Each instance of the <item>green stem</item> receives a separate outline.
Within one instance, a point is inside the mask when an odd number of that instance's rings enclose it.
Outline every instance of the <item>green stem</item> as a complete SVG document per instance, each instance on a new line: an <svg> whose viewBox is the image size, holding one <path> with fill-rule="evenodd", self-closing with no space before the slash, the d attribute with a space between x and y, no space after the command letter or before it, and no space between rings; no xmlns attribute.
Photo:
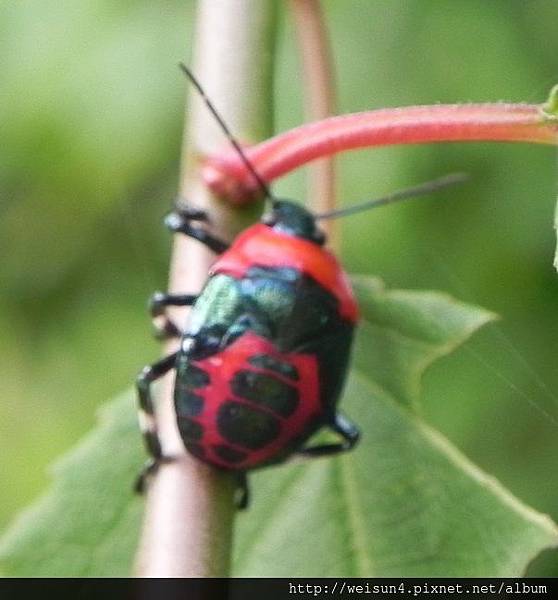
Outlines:
<svg viewBox="0 0 558 600"><path fill-rule="evenodd" d="M229 574L235 508L233 503L234 483L229 476L201 463L186 454L177 431L172 406L172 378L167 378L161 388L158 415L160 435L165 453L178 459L160 468L149 487L145 519L136 564L136 574L146 577L223 577ZM271 93L275 17L274 0L201 0L198 5L193 70L231 129L242 142L252 143L270 135L272 110ZM229 145L198 96L191 92L187 113L188 127L184 139L180 193L191 205L207 210L212 220L212 229L225 239L231 239L253 215L258 206L239 210L217 200L208 191L200 176L200 165L207 155L224 150ZM197 242L176 237L172 256L169 285L171 292L196 293L206 280L208 269L214 257ZM185 314L177 311L173 318L184 324ZM166 352L176 351L175 343L167 345Z"/></svg>

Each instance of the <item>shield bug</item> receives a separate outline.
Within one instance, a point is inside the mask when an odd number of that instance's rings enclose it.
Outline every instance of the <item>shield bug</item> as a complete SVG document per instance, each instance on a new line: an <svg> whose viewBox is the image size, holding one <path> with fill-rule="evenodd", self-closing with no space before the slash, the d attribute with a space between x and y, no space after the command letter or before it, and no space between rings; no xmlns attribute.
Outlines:
<svg viewBox="0 0 558 600"><path fill-rule="evenodd" d="M282 461L293 455L317 457L348 451L359 441L360 429L337 409L348 368L354 330L358 320L358 307L347 276L334 255L324 247L326 239L317 222L433 191L462 180L462 175L451 175L381 198L327 214L315 215L294 202L274 198L191 73L183 67L271 204L261 221L245 230L230 245L214 237L198 223L208 221L208 214L190 207L177 207L164 220L170 231L195 238L218 255L199 296L155 292L150 302L153 319L163 319L162 334L181 339L178 351L143 369L136 380L142 429L151 460L138 481L141 489L147 474L164 459L157 431L150 385L170 370L176 369L174 401L178 429L186 449L199 460L239 475L238 506L248 505L247 471ZM165 313L168 306L192 306L186 330L181 332ZM340 438L336 442L308 445L309 438L321 428L328 428Z"/></svg>

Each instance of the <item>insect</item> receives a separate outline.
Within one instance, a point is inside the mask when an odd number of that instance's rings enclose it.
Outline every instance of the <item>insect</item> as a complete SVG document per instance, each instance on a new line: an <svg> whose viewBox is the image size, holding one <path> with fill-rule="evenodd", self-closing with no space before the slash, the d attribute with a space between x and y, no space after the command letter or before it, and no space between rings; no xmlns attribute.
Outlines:
<svg viewBox="0 0 558 600"><path fill-rule="evenodd" d="M324 247L326 239L317 222L429 192L463 180L462 175L451 175L368 202L327 214L315 215L294 202L274 198L192 74L182 66L271 204L259 223L248 228L229 245L198 225L209 220L208 214L190 207L176 207L164 220L171 232L193 237L219 255L199 296L156 292L150 302L153 319L164 321L160 329L165 336L181 338L178 351L143 369L137 379L140 415L145 442L151 459L138 482L141 489L148 474L164 459L157 431L151 384L170 370L176 369L174 401L178 429L186 449L195 457L218 468L237 473L239 485L237 504L241 509L248 505L247 471L283 461L293 455L317 457L348 451L356 445L360 436L359 427L337 409L347 372L354 332L358 319L358 307L346 274L333 254ZM187 329L181 332L165 313L168 306L191 306ZM307 440L322 427L331 430L340 440L321 444L311 444Z"/></svg>

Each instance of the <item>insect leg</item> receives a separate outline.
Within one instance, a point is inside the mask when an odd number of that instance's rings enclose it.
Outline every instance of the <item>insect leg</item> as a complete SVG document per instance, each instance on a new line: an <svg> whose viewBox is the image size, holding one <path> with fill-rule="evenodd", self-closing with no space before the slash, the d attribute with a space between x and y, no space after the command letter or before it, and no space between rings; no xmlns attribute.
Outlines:
<svg viewBox="0 0 558 600"><path fill-rule="evenodd" d="M176 209L168 214L165 218L165 224L172 232L184 234L201 242L214 252L220 254L229 248L229 244L212 235L208 231L201 227L193 226L191 222L197 220L207 221L207 215L201 211L193 211L190 209L184 209Z"/></svg>
<svg viewBox="0 0 558 600"><path fill-rule="evenodd" d="M237 474L237 489L235 495L235 501L236 507L240 510L244 510L249 507L250 499L250 493L247 475L244 471Z"/></svg>
<svg viewBox="0 0 558 600"><path fill-rule="evenodd" d="M163 455L160 441L157 430L156 415L150 388L152 383L163 376L175 366L177 353L174 353L151 365L144 367L138 376L136 382L139 408L138 413L141 430L147 450L151 457L136 480L135 488L138 493L144 490L147 477L156 470L160 463L171 460Z"/></svg>
<svg viewBox="0 0 558 600"><path fill-rule="evenodd" d="M357 426L346 417L339 413L336 413L329 427L343 438L343 442L326 444L304 448L298 451L298 454L308 457L317 457L330 455L351 450L357 443L360 437L360 432Z"/></svg>
<svg viewBox="0 0 558 600"><path fill-rule="evenodd" d="M171 306L190 306L197 300L197 295L179 294L171 294L158 291L151 296L148 304L150 313L155 326L155 334L158 339L165 339L177 337L181 337L183 333L174 322L170 320L165 311L166 307Z"/></svg>

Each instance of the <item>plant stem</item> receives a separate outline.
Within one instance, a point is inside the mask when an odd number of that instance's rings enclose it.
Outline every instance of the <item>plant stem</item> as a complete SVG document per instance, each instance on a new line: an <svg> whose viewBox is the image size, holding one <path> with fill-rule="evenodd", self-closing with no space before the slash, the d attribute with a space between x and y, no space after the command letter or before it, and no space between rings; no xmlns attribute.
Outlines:
<svg viewBox="0 0 558 600"><path fill-rule="evenodd" d="M512 104L476 104L420 106L379 110L338 116L301 126L274 137L247 150L247 155L263 179L269 182L315 159L345 151L365 147L399 144L407 144L458 141L498 141L558 144L558 125L556 121L545 116L540 105ZM204 177L208 185L216 191L232 186L231 180L235 181L237 196L253 194L251 181L237 157L228 152L211 157L204 169Z"/></svg>
<svg viewBox="0 0 558 600"><path fill-rule="evenodd" d="M334 71L327 29L319 0L289 0L301 57L302 80L304 89L306 117L308 121L317 121L335 114L336 109ZM335 210L335 175L333 158L329 156L314 163L309 173L309 182L307 198L307 204L313 212L323 213ZM330 246L336 247L335 221L331 220L321 225L327 235Z"/></svg>
<svg viewBox="0 0 558 600"><path fill-rule="evenodd" d="M162 465L150 482L144 523L136 563L136 574L145 577L221 577L229 575L233 522L235 511L233 500L234 483L229 476L197 461L186 454L176 427L172 399L173 378L166 377L160 389L158 413L159 431L165 454L178 458L174 462ZM271 86L275 17L273 0L201 0L198 4L193 70L231 129L240 139L253 142L269 134L271 123ZM184 137L180 194L191 205L209 211L212 231L226 239L231 239L252 215L254 208L240 210L218 201L210 194L200 176L200 162L209 154L221 151L229 145L198 96L192 93L188 105L189 125ZM209 267L214 258L202 244L176 236L170 270L169 289L176 293L197 293L206 280ZM171 317L183 324L186 314L178 309ZM175 351L178 345L174 342L165 348L168 353Z"/></svg>

